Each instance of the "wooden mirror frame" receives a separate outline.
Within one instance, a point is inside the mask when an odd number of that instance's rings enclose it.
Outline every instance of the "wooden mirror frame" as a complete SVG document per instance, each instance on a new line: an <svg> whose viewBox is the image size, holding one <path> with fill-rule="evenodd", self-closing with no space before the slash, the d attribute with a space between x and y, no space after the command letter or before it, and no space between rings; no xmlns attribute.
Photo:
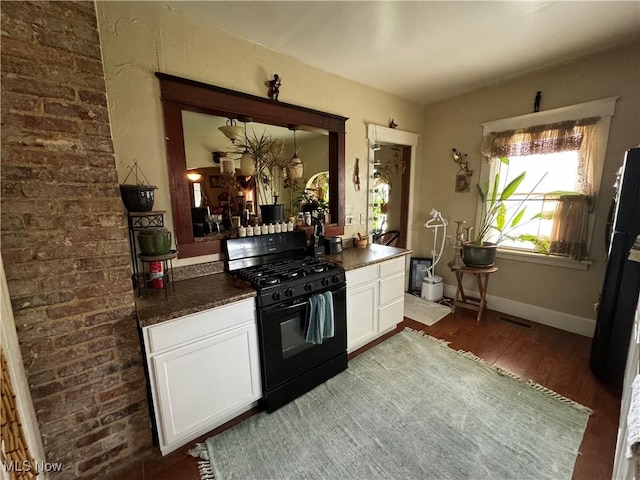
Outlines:
<svg viewBox="0 0 640 480"><path fill-rule="evenodd" d="M186 176L187 172L182 116L184 110L236 119L240 116L249 116L255 122L285 127L300 125L328 131L329 153L329 202L332 224L325 228L325 235L342 235L344 231L345 205L345 125L347 118L251 95L162 73L155 72L160 81L167 153L168 171L174 231L179 259L221 252L221 240L196 241L192 229L190 183Z"/></svg>

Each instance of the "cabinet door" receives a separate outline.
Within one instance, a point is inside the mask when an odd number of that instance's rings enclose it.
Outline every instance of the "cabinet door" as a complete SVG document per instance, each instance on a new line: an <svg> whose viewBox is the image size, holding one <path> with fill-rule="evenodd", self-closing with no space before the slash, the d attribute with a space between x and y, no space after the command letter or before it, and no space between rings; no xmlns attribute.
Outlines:
<svg viewBox="0 0 640 480"><path fill-rule="evenodd" d="M347 287L347 350L350 352L364 345L377 336L378 326L378 282L373 282L352 288Z"/></svg>
<svg viewBox="0 0 640 480"><path fill-rule="evenodd" d="M382 278L380 281L380 306L384 306L386 304L404 298L404 272L390 277Z"/></svg>
<svg viewBox="0 0 640 480"><path fill-rule="evenodd" d="M395 328L399 323L403 321L404 315L404 296L402 298L379 308L379 333L382 334Z"/></svg>
<svg viewBox="0 0 640 480"><path fill-rule="evenodd" d="M152 373L157 393L158 412L156 414L161 442L161 447L166 446L202 429L209 430L217 426L216 421L224 418L231 412L261 398L260 376L256 327L253 322L238 327L232 330L203 339L152 357L151 362Z"/></svg>

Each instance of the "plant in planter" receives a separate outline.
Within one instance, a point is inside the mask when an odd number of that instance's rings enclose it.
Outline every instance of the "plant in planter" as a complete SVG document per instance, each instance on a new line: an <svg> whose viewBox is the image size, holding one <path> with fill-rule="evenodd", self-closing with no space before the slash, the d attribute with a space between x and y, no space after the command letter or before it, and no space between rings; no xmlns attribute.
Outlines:
<svg viewBox="0 0 640 480"><path fill-rule="evenodd" d="M510 213L507 208L507 202L513 195L526 177L526 172L523 172L507 184L502 191L498 191L500 187L500 173L496 174L491 184L487 183L483 188L476 184L482 207L479 224L476 237L474 241L463 242L463 256L465 264L472 267L488 267L493 265L498 245L506 239L520 238L521 236L511 236L515 229L522 224L526 209L525 203L531 196L544 177L544 175L521 201L517 203ZM507 165L509 160L505 157L499 160Z"/></svg>
<svg viewBox="0 0 640 480"><path fill-rule="evenodd" d="M261 209L263 221L267 223L284 221L284 204L278 203L280 192L284 192L285 180L290 160L283 155L286 141L275 139L264 131L259 137L254 131L251 135L247 135L237 146L233 153L243 155L247 153L252 156L255 161L255 172L258 200Z"/></svg>

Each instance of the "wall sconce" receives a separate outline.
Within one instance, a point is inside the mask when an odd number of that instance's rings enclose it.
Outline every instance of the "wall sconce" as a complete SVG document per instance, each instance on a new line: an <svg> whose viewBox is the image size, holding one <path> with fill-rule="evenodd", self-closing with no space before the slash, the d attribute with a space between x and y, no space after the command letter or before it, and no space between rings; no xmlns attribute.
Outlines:
<svg viewBox="0 0 640 480"><path fill-rule="evenodd" d="M191 173L187 173L187 178L192 182L198 182L202 177L203 176L199 173L195 172L189 172Z"/></svg>
<svg viewBox="0 0 640 480"><path fill-rule="evenodd" d="M234 143L239 138L241 138L242 134L242 128L236 125L236 121L233 119L228 119L225 126L222 126L218 128L224 135Z"/></svg>
<svg viewBox="0 0 640 480"><path fill-rule="evenodd" d="M455 192L460 193L465 193L470 191L470 179L473 174L473 170L468 169L467 158L467 154L464 154L456 149L457 148L452 148L452 155L454 162L458 163L460 168L456 174Z"/></svg>

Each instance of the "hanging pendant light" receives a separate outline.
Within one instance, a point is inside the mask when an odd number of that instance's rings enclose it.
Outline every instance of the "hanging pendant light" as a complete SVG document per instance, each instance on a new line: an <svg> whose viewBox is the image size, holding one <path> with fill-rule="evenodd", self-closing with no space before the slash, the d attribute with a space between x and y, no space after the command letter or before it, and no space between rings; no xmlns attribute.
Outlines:
<svg viewBox="0 0 640 480"><path fill-rule="evenodd" d="M247 122L253 120L248 117L239 117L243 121L244 127L244 133L245 149L240 159L240 171L241 175L248 176L254 176L256 169L256 163L255 159L248 149L248 139L246 131L246 126Z"/></svg>
<svg viewBox="0 0 640 480"><path fill-rule="evenodd" d="M236 121L233 119L227 119L226 125L218 128L224 135L234 143L237 139L241 138L242 134L242 128L236 125Z"/></svg>
<svg viewBox="0 0 640 480"><path fill-rule="evenodd" d="M293 132L294 136L293 155L289 163L288 168L289 178L293 180L297 179L302 177L303 173L303 165L302 160L298 156L297 151L296 135L296 131L299 127L295 125L289 127Z"/></svg>

